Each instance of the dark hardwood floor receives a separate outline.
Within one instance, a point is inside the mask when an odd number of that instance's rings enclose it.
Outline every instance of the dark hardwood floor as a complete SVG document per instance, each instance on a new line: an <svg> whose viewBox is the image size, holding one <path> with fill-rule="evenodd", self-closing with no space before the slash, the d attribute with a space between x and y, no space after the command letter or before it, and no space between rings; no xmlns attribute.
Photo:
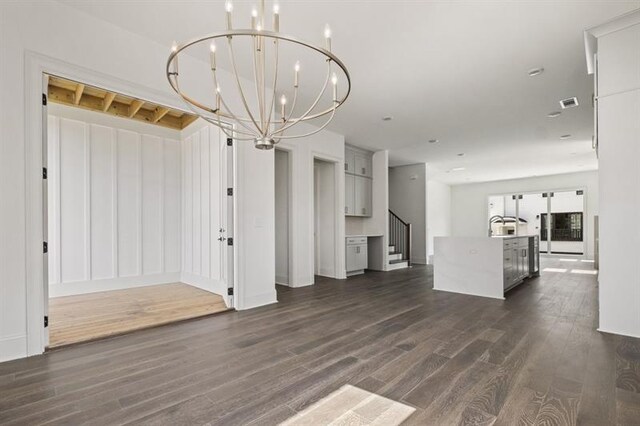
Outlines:
<svg viewBox="0 0 640 426"><path fill-rule="evenodd" d="M0 364L0 425L66 424L70 425L151 424L270 425L284 420L348 383L418 408L406 424L452 425L456 424L535 425L575 424L584 425L640 425L640 340L597 333L597 287L595 276L571 271L591 269L591 263L553 261L542 265L566 272L543 272L543 276L513 290L505 301L433 291L431 269L422 267L385 273L370 273L344 281L323 279L314 286L298 289L278 288L280 304L170 325L53 351L41 356Z"/></svg>

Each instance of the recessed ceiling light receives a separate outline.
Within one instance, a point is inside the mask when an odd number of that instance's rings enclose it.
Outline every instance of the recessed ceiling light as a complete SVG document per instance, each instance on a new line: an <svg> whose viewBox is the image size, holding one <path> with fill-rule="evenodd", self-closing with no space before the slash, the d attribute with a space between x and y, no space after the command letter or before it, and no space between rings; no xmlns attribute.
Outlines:
<svg viewBox="0 0 640 426"><path fill-rule="evenodd" d="M436 139L432 139L428 140L428 143L436 143L440 140Z"/></svg>
<svg viewBox="0 0 640 426"><path fill-rule="evenodd" d="M457 168L452 168L451 171L455 172L460 171L464 171L465 169L465 167L455 167Z"/></svg>
<svg viewBox="0 0 640 426"><path fill-rule="evenodd" d="M561 112L559 111L555 111L550 113L547 115L549 118L555 118L561 115Z"/></svg>
<svg viewBox="0 0 640 426"><path fill-rule="evenodd" d="M464 153L458 153L457 156L461 157L465 155Z"/></svg>
<svg viewBox="0 0 640 426"><path fill-rule="evenodd" d="M394 118L391 116L385 116L381 119L384 121L390 121Z"/></svg>
<svg viewBox="0 0 640 426"><path fill-rule="evenodd" d="M544 68L540 67L541 68L535 68L531 69L528 71L528 75L531 77L539 75L544 71Z"/></svg>
<svg viewBox="0 0 640 426"><path fill-rule="evenodd" d="M561 135L560 138L562 140L566 140L571 138L573 136L570 134L564 134L566 135Z"/></svg>

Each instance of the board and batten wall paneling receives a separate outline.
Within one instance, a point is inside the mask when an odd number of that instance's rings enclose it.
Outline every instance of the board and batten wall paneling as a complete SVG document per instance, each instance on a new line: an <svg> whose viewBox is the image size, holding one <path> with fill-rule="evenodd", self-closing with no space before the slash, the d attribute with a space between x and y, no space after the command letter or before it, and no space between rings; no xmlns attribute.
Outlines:
<svg viewBox="0 0 640 426"><path fill-rule="evenodd" d="M138 130L118 128L116 119L109 125L94 123L92 115L83 112L80 119L50 115L48 120L49 140L49 280L51 297L79 294L179 281L180 276L181 228L181 159L179 133L175 132L175 139L144 133L146 125L141 124Z"/></svg>
<svg viewBox="0 0 640 426"><path fill-rule="evenodd" d="M224 167L223 160L226 154L226 145L219 129L211 125L199 126L195 125L185 131L181 147L183 171L182 182L183 199L182 212L182 237L183 241L181 281L200 288L223 296L227 304L227 284L225 280L222 255L227 243L217 238L227 235L219 230L226 227L222 212L225 208L226 194L223 190L227 186L223 176Z"/></svg>

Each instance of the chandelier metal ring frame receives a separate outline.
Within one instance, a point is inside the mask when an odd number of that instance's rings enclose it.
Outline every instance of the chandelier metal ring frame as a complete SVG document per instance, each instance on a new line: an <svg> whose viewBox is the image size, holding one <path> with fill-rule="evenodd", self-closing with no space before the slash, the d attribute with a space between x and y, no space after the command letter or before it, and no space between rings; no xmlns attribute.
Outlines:
<svg viewBox="0 0 640 426"><path fill-rule="evenodd" d="M240 140L253 140L258 149L270 149L282 139L290 139L310 136L322 130L331 122L337 108L345 102L351 92L351 80L349 72L343 62L329 50L311 44L294 37L274 31L247 29L233 29L227 31L212 33L173 47L166 64L166 76L173 90L183 99L190 110L212 124L222 129L227 136ZM226 39L229 49L230 60L237 88L246 112L248 116L236 116L227 105L218 87L216 91L216 107L206 105L183 92L179 85L178 55L190 47L218 39ZM292 118L298 95L298 84L294 84L294 95L292 105L288 115L283 115L282 120L272 120L272 112L275 106L278 65L278 41L285 41L311 49L323 55L327 63L327 74L322 88L311 106L301 115ZM260 126L255 119L247 102L237 69L232 43L233 37L252 37L253 41L271 39L274 45L275 63L273 87L268 90L273 92L267 120L260 118ZM338 66L346 78L346 93L338 100L337 89L334 88L334 98L330 107L318 112L312 113L324 94L331 78L335 87L335 73L332 78L332 62ZM305 134L283 135L285 131L299 123L319 118L331 114L327 121L317 128ZM212 65L211 70L213 75L214 87L218 86L216 72L216 66ZM254 55L254 75L260 71L256 67ZM228 119L237 125L230 129ZM211 117L205 114L210 114L216 117ZM264 81L264 69L262 77ZM256 91L258 86L256 81Z"/></svg>

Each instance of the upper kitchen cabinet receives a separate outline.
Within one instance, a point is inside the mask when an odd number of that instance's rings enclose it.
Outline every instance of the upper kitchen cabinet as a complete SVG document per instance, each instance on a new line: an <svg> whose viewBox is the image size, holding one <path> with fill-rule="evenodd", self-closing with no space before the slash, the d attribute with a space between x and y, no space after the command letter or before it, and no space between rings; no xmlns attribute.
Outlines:
<svg viewBox="0 0 640 426"><path fill-rule="evenodd" d="M359 176L372 177L372 153L354 147L346 146L345 149L345 172Z"/></svg>
<svg viewBox="0 0 640 426"><path fill-rule="evenodd" d="M351 174L355 174L356 166L355 157L355 153L356 152L351 149L347 148L345 148L345 173Z"/></svg>
<svg viewBox="0 0 640 426"><path fill-rule="evenodd" d="M345 216L351 216L370 217L372 214L372 153L355 147L345 146Z"/></svg>
<svg viewBox="0 0 640 426"><path fill-rule="evenodd" d="M372 177L372 157L368 152L367 154L355 153L355 174L359 176Z"/></svg>

